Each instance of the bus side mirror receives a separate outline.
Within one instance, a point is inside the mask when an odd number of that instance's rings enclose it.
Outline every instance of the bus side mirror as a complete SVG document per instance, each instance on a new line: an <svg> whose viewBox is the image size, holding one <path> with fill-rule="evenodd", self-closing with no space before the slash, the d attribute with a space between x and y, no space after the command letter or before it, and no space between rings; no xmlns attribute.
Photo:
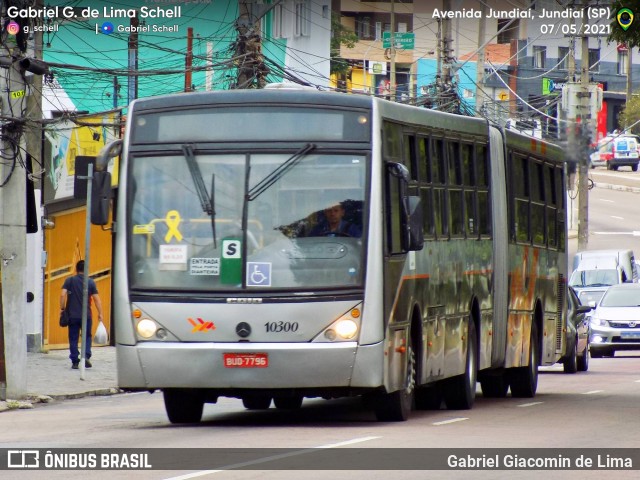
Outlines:
<svg viewBox="0 0 640 480"><path fill-rule="evenodd" d="M407 196L407 204L408 212L407 219L408 223L407 228L408 232L406 250L409 251L421 251L424 245L423 226L423 209L421 200L419 196Z"/></svg>
<svg viewBox="0 0 640 480"><path fill-rule="evenodd" d="M97 171L93 173L91 204L91 223L95 225L107 225L109 220L109 216L111 196L111 174L106 171Z"/></svg>
<svg viewBox="0 0 640 480"><path fill-rule="evenodd" d="M110 203L112 195L111 186L111 175L107 170L109 160L121 154L122 151L123 139L116 139L104 146L99 152L95 162L95 170L93 174L91 202L91 223L97 225L107 225L109 219L110 207Z"/></svg>

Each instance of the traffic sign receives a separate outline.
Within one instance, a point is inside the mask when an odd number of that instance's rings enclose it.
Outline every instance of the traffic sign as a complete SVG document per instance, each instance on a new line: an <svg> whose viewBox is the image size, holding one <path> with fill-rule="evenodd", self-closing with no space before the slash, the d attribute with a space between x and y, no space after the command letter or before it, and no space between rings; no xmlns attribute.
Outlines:
<svg viewBox="0 0 640 480"><path fill-rule="evenodd" d="M397 49L409 50L415 48L415 34L406 32L396 32L394 35L394 47ZM391 48L391 32L383 32L383 48Z"/></svg>

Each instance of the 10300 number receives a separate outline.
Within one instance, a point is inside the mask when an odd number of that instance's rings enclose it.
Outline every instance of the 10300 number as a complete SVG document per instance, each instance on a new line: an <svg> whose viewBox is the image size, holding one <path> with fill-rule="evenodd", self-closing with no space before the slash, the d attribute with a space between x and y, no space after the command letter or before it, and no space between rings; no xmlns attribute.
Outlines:
<svg viewBox="0 0 640 480"><path fill-rule="evenodd" d="M265 323L266 332L269 333L294 332L298 330L299 326L298 322L291 322L280 321L276 322L269 322Z"/></svg>

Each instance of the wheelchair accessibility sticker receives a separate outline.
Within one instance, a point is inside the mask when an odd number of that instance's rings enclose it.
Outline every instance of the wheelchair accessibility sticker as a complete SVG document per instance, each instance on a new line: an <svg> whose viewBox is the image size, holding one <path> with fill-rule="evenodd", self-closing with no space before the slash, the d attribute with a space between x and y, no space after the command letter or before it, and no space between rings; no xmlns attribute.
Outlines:
<svg viewBox="0 0 640 480"><path fill-rule="evenodd" d="M271 286L271 270L272 264L264 262L247 262L247 277L246 282L247 286L256 286L267 287Z"/></svg>

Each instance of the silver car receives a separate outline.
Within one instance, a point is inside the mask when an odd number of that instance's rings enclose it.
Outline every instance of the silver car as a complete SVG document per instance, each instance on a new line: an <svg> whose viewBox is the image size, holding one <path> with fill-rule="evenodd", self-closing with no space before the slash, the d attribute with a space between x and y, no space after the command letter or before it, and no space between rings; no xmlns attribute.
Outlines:
<svg viewBox="0 0 640 480"><path fill-rule="evenodd" d="M591 321L591 340L590 344L591 356L595 358L605 356L614 356L616 350L640 350L640 284L634 283L625 283L610 286L598 303L596 309L592 312Z"/></svg>

